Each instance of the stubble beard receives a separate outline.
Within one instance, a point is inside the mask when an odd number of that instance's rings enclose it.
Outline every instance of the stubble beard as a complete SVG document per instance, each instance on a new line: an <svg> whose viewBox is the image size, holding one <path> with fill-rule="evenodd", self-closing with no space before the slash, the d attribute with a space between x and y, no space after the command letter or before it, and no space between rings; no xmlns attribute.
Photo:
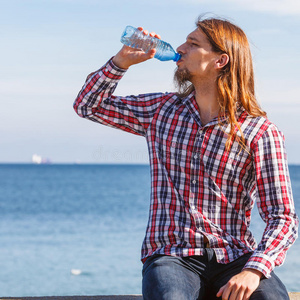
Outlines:
<svg viewBox="0 0 300 300"><path fill-rule="evenodd" d="M177 89L179 93L184 93L191 85L191 74L189 70L185 68L181 69L177 68L175 71L174 76L174 82Z"/></svg>

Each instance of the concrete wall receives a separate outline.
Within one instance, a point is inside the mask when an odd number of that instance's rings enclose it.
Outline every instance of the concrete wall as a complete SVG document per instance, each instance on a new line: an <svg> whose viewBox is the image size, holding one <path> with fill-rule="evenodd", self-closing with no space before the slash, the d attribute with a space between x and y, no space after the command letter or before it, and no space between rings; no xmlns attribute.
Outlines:
<svg viewBox="0 0 300 300"><path fill-rule="evenodd" d="M15 298L11 297L7 298L1 298L0 296L0 300L8 299L15 300L142 300L142 296L140 295L120 295L118 296L62 296L42 297L23 297ZM292 292L293 293L289 293L290 297L291 300L300 300L300 293Z"/></svg>

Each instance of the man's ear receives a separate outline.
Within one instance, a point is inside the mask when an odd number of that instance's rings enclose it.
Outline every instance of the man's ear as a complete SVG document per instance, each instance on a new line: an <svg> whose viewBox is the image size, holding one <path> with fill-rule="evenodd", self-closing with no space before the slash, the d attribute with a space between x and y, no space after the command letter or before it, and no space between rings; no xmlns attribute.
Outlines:
<svg viewBox="0 0 300 300"><path fill-rule="evenodd" d="M229 60L229 56L226 53L222 53L217 60L215 64L215 68L218 69L220 69L224 67L228 64Z"/></svg>

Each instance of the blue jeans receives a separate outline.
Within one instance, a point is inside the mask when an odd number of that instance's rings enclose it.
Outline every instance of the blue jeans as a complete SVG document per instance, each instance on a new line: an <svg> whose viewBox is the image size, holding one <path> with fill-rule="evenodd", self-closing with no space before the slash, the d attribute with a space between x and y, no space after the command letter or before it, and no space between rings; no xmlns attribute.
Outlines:
<svg viewBox="0 0 300 300"><path fill-rule="evenodd" d="M222 299L215 296L219 289L228 282L231 277L241 272L241 271L251 255L247 254L228 264L217 263L214 250L207 248L203 256L179 257L175 257L163 255L157 255L147 259L143 267L143 300L207 300ZM264 278L260 281L260 285L250 298L250 300L288 300L289 298L286 288L277 276L272 271L271 278Z"/></svg>

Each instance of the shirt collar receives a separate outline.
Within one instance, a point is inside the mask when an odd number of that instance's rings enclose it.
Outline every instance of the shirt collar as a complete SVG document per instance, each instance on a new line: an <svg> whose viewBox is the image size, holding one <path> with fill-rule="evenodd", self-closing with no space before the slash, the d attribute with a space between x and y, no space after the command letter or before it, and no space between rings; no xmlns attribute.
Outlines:
<svg viewBox="0 0 300 300"><path fill-rule="evenodd" d="M193 117L200 127L206 127L214 125L221 123L227 123L227 122L229 118L227 114L221 115L223 116L216 117L213 119L208 123L203 126L201 120L199 109L195 98L195 91L192 91L188 96L180 100L179 106L184 105L185 105L191 114L192 118ZM239 103L237 103L236 117L237 121L245 111L245 108Z"/></svg>

